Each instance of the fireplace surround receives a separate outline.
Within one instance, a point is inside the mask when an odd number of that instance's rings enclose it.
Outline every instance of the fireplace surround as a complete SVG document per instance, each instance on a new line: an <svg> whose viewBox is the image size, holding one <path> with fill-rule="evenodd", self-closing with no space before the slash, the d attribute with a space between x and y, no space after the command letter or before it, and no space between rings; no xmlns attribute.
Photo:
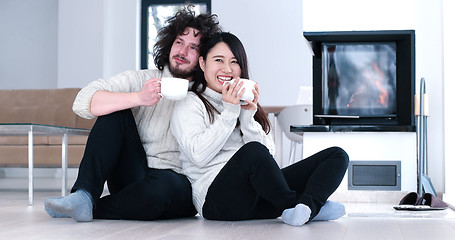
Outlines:
<svg viewBox="0 0 455 240"><path fill-rule="evenodd" d="M414 104L415 82L415 35L414 30L392 30L388 31L348 31L326 32L304 32L304 37L310 42L313 52L313 126L325 127L333 129L371 129L387 131L415 131Z"/></svg>

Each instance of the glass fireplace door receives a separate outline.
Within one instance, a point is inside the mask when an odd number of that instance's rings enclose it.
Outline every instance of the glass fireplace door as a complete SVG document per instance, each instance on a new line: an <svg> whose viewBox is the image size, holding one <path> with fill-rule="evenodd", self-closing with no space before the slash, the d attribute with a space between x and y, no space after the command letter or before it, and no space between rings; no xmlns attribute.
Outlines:
<svg viewBox="0 0 455 240"><path fill-rule="evenodd" d="M386 43L322 43L322 100L323 114L335 117L350 117L354 116L363 117L396 117L396 81L397 77L396 68L396 44L392 42Z"/></svg>

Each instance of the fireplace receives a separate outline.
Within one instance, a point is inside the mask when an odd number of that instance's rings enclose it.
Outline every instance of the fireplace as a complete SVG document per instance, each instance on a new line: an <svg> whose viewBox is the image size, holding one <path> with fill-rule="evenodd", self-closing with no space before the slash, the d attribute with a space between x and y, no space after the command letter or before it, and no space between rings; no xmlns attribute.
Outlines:
<svg viewBox="0 0 455 240"><path fill-rule="evenodd" d="M313 60L313 125L342 126L369 126L389 128L394 127L411 131L415 128L414 110L415 74L415 34L413 30L400 30L396 31L356 31L334 32L304 32L304 37L310 42L314 53Z"/></svg>

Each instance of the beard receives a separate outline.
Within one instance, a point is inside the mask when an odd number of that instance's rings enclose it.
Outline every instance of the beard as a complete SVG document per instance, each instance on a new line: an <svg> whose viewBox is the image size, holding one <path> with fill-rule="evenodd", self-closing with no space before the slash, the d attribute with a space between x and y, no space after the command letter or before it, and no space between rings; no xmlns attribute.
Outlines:
<svg viewBox="0 0 455 240"><path fill-rule="evenodd" d="M182 68L182 64L177 63L175 62L171 62L169 66L169 69L171 73L174 77L181 78L185 79L190 77L194 74L196 67L190 68ZM188 61L184 58L180 58L183 59L186 61ZM175 58L180 56L176 56L172 58Z"/></svg>
<svg viewBox="0 0 455 240"><path fill-rule="evenodd" d="M177 78L181 78L186 79L194 75L195 69L196 68L190 69L180 69L179 66L172 66L171 64L170 69L170 71L173 76Z"/></svg>

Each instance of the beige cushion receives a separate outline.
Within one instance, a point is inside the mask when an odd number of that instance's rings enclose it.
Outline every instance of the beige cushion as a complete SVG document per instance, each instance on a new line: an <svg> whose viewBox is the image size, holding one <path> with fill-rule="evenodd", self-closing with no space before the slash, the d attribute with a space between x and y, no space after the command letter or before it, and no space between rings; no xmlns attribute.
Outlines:
<svg viewBox="0 0 455 240"><path fill-rule="evenodd" d="M28 137L26 136L0 136L0 145L28 145ZM33 141L34 145L48 145L49 143L49 138L45 136L37 136L33 138Z"/></svg>
<svg viewBox="0 0 455 240"><path fill-rule="evenodd" d="M59 126L85 128L90 129L95 121L79 118L72 110L72 104L76 96L80 89L76 88L68 88L66 89L54 89L12 90L0 90L0 113L0 123L31 123L52 125Z"/></svg>
<svg viewBox="0 0 455 240"><path fill-rule="evenodd" d="M28 145L28 137L26 136L0 136L0 145ZM35 136L33 140L33 144L36 145L61 145L62 143L62 137L60 136L49 136L51 137L43 136ZM87 140L88 136L68 136L68 145L77 144L81 145L85 145Z"/></svg>
<svg viewBox="0 0 455 240"><path fill-rule="evenodd" d="M47 145L45 146L39 145L34 147L34 167L61 167L61 162L62 157L61 146L53 145ZM0 166L19 167L28 167L28 150L27 146L13 146L0 146ZM73 167L79 166L81 160L85 149L85 145L72 145L68 147L68 166Z"/></svg>

